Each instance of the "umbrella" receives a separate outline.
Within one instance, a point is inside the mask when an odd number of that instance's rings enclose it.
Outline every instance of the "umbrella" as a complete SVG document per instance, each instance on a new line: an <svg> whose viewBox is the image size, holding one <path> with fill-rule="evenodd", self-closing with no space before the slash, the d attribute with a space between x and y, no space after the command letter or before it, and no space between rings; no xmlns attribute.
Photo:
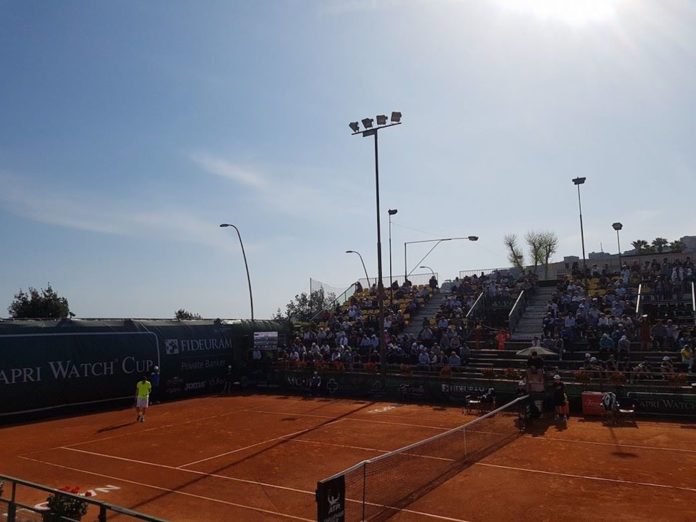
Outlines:
<svg viewBox="0 0 696 522"><path fill-rule="evenodd" d="M558 355L558 354L550 350L540 346L533 346L517 351L515 355L522 356L531 356L533 351L536 351L537 355L541 356L546 355Z"/></svg>

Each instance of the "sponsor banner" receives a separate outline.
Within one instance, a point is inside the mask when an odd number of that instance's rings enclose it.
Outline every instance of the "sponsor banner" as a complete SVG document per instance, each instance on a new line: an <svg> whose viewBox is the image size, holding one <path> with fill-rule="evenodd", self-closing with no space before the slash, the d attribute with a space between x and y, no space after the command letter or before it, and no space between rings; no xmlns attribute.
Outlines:
<svg viewBox="0 0 696 522"><path fill-rule="evenodd" d="M317 520L320 522L344 522L345 518L345 478L343 474L332 479L324 481L318 483L316 494L317 502Z"/></svg>
<svg viewBox="0 0 696 522"><path fill-rule="evenodd" d="M277 350L279 337L277 331L270 331L266 332L254 332L253 337L254 347L262 351Z"/></svg>
<svg viewBox="0 0 696 522"><path fill-rule="evenodd" d="M92 402L134 395L135 384L144 373L148 373L160 362L156 335L145 332L113 333L105 333L0 335L0 388L3 398L0 402L0 413L47 408L56 405Z"/></svg>
<svg viewBox="0 0 696 522"><path fill-rule="evenodd" d="M692 415L696 414L696 395L677 394L665 393L630 392L626 395L636 401L636 412L640 414L643 413L653 413L677 415Z"/></svg>

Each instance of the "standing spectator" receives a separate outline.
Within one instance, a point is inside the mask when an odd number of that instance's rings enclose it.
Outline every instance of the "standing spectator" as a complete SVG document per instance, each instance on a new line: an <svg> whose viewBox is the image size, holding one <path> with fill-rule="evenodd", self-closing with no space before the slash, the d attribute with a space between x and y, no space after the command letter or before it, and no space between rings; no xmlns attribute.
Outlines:
<svg viewBox="0 0 696 522"><path fill-rule="evenodd" d="M435 275L432 275L429 281L429 285L430 289L434 292L437 290L438 284L437 277L436 279Z"/></svg>
<svg viewBox="0 0 696 522"><path fill-rule="evenodd" d="M496 338L497 349L501 351L505 349L506 341L510 339L510 334L505 328L501 328L496 335L495 340Z"/></svg>
<svg viewBox="0 0 696 522"><path fill-rule="evenodd" d="M314 372L310 380L310 395L314 396L319 395L321 387L321 378L317 371Z"/></svg>
<svg viewBox="0 0 696 522"><path fill-rule="evenodd" d="M160 371L158 366L154 366L149 379L152 387L150 395L151 403L156 404L160 402Z"/></svg>
<svg viewBox="0 0 696 522"><path fill-rule="evenodd" d="M226 371L224 378L224 382L223 393L225 395L229 395L232 391L234 380L233 369L232 365L228 365Z"/></svg>
<svg viewBox="0 0 696 522"><path fill-rule="evenodd" d="M687 366L687 370L690 374L693 370L694 362L694 352L692 348L687 343L681 350L682 363L685 363Z"/></svg>
<svg viewBox="0 0 696 522"><path fill-rule="evenodd" d="M144 422L145 418L145 415L149 405L149 396L152 388L151 384L148 380L147 374L143 374L141 380L136 385L136 400L137 422Z"/></svg>
<svg viewBox="0 0 696 522"><path fill-rule="evenodd" d="M552 398L554 406L554 420L559 420L561 417L563 421L567 421L569 410L569 406L564 384L561 379L560 375L556 374L553 378L552 391Z"/></svg>
<svg viewBox="0 0 696 522"><path fill-rule="evenodd" d="M533 350L530 357L528 358L527 363L528 368L533 368L537 370L543 369L543 360L538 354L536 350Z"/></svg>

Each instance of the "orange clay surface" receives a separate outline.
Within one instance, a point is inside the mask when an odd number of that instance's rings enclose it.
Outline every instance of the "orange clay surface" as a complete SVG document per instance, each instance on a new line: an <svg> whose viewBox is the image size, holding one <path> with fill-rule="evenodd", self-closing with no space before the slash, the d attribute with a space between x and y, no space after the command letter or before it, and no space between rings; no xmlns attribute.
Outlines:
<svg viewBox="0 0 696 522"><path fill-rule="evenodd" d="M316 520L315 483L357 462L459 426L474 417L463 415L460 408L282 396L250 396L208 397L155 405L149 409L145 423L136 423L134 410L112 411L0 428L0 473L55 487L78 486L84 491L97 488L97 499L174 521L265 521ZM393 520L432 522L457 521L591 521L598 520L643 521L696 521L696 424L684 421L635 420L616 427L605 426L600 419L573 417L564 430L541 420L526 434L474 464L394 515ZM45 495L22 489L21 500L31 505L45 500Z"/></svg>

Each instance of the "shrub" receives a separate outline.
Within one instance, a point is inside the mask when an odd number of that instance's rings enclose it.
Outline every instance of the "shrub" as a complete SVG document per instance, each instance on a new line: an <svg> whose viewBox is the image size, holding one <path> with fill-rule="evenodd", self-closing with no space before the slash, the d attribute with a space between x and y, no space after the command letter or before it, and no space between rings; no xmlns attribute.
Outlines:
<svg viewBox="0 0 696 522"><path fill-rule="evenodd" d="M50 494L47 500L48 511L44 516L44 522L49 522L60 521L65 518L79 520L87 513L87 502L70 495L64 495L60 493ZM66 486L58 490L75 495L79 495L79 488ZM90 496L89 491L83 496Z"/></svg>

